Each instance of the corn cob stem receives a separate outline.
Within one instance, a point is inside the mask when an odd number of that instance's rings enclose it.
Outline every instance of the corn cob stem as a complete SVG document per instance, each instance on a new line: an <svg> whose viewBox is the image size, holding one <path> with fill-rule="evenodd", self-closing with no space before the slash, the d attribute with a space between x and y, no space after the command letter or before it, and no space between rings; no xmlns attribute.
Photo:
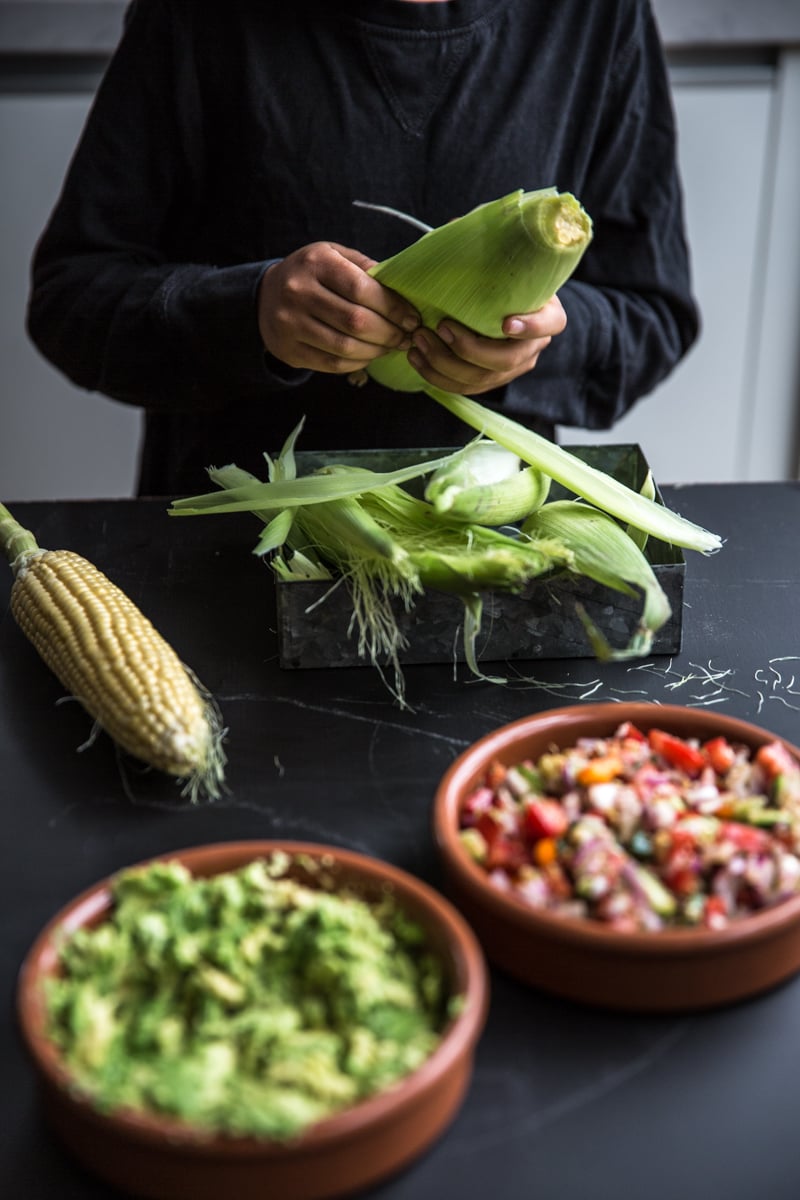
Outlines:
<svg viewBox="0 0 800 1200"><path fill-rule="evenodd" d="M32 533L21 526L4 505L0 504L0 542L15 574L11 592L11 614L48 667L119 747L146 763L180 779L193 800L203 793L213 798L220 794L225 764L219 715L213 700L206 694L172 649L130 599L91 563L72 551L41 549Z"/></svg>

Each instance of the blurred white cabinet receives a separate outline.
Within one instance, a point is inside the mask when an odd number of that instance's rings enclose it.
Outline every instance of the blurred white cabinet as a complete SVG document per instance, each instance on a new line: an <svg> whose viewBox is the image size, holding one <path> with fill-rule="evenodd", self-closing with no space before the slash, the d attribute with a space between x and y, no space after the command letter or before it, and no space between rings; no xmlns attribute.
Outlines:
<svg viewBox="0 0 800 1200"><path fill-rule="evenodd" d="M800 410L800 224L795 213L800 184L800 54L785 53L775 67L711 66L673 71L673 88L696 294L704 326L698 342L665 383L641 401L612 431L600 434L561 428L560 441L576 443L639 442L659 482L676 482L796 478L798 462L798 414Z"/></svg>
<svg viewBox="0 0 800 1200"><path fill-rule="evenodd" d="M80 498L133 494L141 419L140 411L76 388L42 358L26 337L24 323L32 252L58 194L64 174L88 112L91 94L41 92L0 95L0 161L3 174L0 201L0 498L8 502L19 499Z"/></svg>

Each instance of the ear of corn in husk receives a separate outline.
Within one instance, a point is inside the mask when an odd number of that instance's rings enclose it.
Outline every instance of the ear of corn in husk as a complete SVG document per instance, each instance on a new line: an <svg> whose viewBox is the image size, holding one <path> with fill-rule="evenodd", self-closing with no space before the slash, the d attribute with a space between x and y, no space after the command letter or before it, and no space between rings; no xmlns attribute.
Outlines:
<svg viewBox="0 0 800 1200"><path fill-rule="evenodd" d="M530 192L520 190L478 207L463 216L426 233L402 251L372 268L370 273L415 305L425 325L433 329L447 315L485 336L502 338L502 321L511 314L537 311L571 277L590 245L593 231L591 219L573 195L546 188ZM644 536L650 534L672 544L707 553L721 548L721 539L584 462L512 419L471 399L430 386L408 363L404 352L394 351L371 363L366 373L393 391L423 391L481 435L518 454L523 462L547 474L570 491L635 527Z"/></svg>
<svg viewBox="0 0 800 1200"><path fill-rule="evenodd" d="M304 478L317 479L323 493L327 481L341 473L349 478L362 475L362 494L297 507L284 552L272 556L271 565L281 580L308 579L307 554L332 565L337 580L331 586L347 586L354 608L349 632L357 634L358 653L383 672L384 665L393 671L392 693L404 705L404 682L399 657L406 644L393 605L398 602L407 612L423 589L433 589L457 595L462 601L464 658L475 675L501 683L479 670L475 645L480 628L481 590L520 591L532 578L572 563L572 552L556 539L511 536L490 527L467 524L438 513L429 502L414 497L397 484L374 486L375 473L363 468L332 465ZM210 477L220 488L239 488L248 481L237 466L209 470ZM261 509L254 514L274 528L274 511ZM298 570L292 566L299 556Z"/></svg>
<svg viewBox="0 0 800 1200"><path fill-rule="evenodd" d="M204 794L216 799L223 784L225 757L221 743L224 735L216 706L166 641L128 597L88 560L69 550L45 550L0 503L0 542L12 566L11 610L15 620L47 666L120 748L147 764L178 778L193 800Z"/></svg>
<svg viewBox="0 0 800 1200"><path fill-rule="evenodd" d="M399 253L371 268L371 275L409 300L417 309L424 325L434 330L441 319L449 315L476 332L492 338L503 338L502 323L508 315L535 311L544 305L572 274L592 239L592 221L575 197L551 187L526 192L521 189L476 207L466 214L427 233ZM409 364L403 352L394 351L373 362L366 371L373 378L394 390L423 391L423 379Z"/></svg>

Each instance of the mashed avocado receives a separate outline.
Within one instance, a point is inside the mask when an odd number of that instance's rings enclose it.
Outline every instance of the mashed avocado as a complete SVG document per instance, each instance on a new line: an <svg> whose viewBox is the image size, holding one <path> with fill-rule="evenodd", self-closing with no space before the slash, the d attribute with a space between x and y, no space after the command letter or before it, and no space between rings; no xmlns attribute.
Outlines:
<svg viewBox="0 0 800 1200"><path fill-rule="evenodd" d="M61 947L62 973L49 981L47 995L49 1030L80 1090L104 1111L122 1107L164 1113L207 1129L272 1138L290 1138L317 1121L388 1086L421 1064L437 1045L449 1005L441 964L426 946L423 931L388 897L373 906L351 895L303 884L287 876L285 854L210 878L194 878L179 862L161 862L124 871L114 878L111 917L99 926L75 931Z"/></svg>

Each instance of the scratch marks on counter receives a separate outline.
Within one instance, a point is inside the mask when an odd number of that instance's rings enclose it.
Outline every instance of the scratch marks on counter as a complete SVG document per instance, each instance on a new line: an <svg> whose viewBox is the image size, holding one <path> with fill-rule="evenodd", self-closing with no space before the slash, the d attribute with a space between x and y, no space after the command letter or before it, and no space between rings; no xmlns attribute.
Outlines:
<svg viewBox="0 0 800 1200"><path fill-rule="evenodd" d="M442 742L457 747L465 747L470 744L470 738L459 738L420 727L382 719L373 714L362 714L341 708L314 704L291 697L276 696L269 699L306 711L320 713L327 716L360 723L365 723L373 727L373 736L381 730L394 730L413 737Z"/></svg>
<svg viewBox="0 0 800 1200"><path fill-rule="evenodd" d="M598 1079L577 1088L541 1107L532 1107L530 1099L516 1097L512 1116L511 1107L496 1105L494 1109L497 1121L496 1128L487 1128L484 1117L481 1131L472 1131L469 1137L462 1139L462 1152L480 1153L514 1139L534 1136L544 1128L563 1118L589 1106L624 1086L631 1080L647 1071L683 1039L694 1023L689 1019L683 1019L671 1026L640 1054L630 1060L603 1072ZM484 1079L489 1072L483 1072Z"/></svg>

